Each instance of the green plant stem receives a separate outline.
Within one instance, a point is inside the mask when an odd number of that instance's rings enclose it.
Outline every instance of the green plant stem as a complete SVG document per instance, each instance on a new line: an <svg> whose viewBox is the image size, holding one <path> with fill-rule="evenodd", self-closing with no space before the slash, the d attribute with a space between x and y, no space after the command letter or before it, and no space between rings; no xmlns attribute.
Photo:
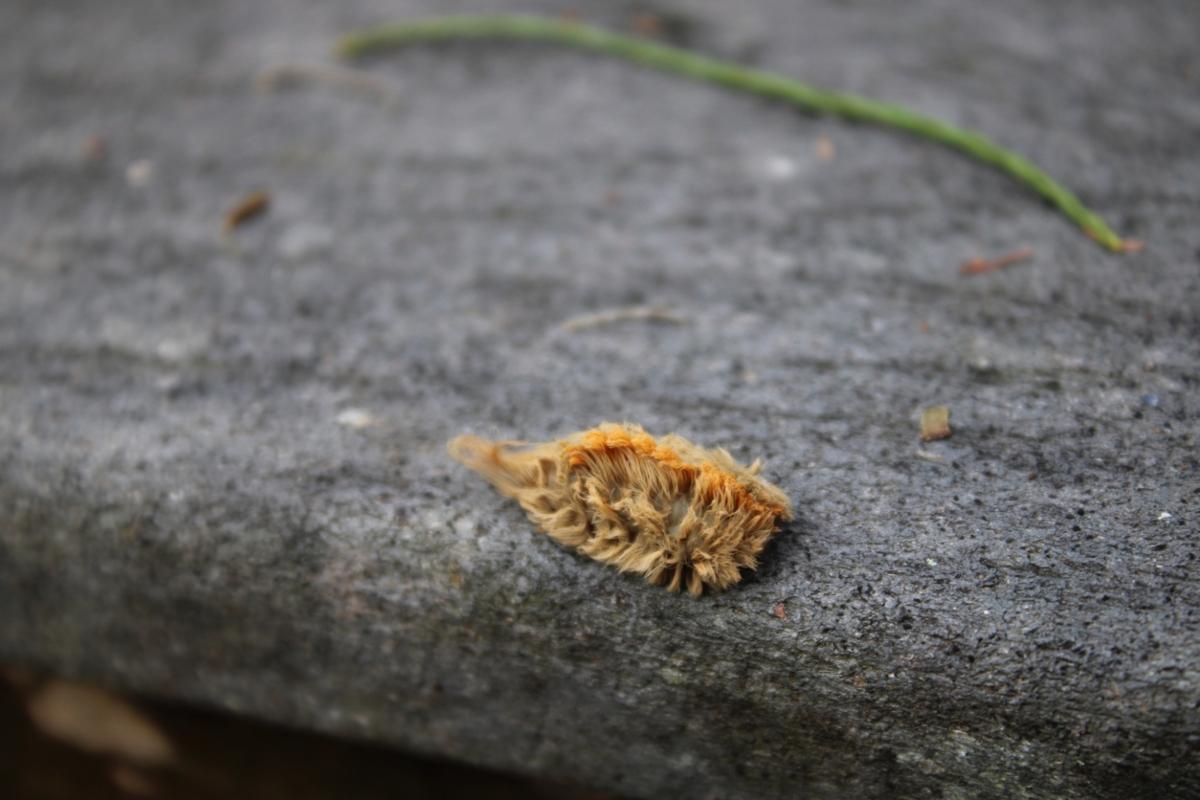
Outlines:
<svg viewBox="0 0 1200 800"><path fill-rule="evenodd" d="M851 94L820 89L780 75L702 56L681 49L569 21L518 15L456 16L377 27L343 36L336 46L339 56L354 57L406 45L464 39L506 39L549 42L580 48L636 62L650 67L788 102L804 109L896 128L943 144L999 169L1046 199L1095 240L1113 252L1133 248L1071 192L1025 158L976 133L895 105Z"/></svg>

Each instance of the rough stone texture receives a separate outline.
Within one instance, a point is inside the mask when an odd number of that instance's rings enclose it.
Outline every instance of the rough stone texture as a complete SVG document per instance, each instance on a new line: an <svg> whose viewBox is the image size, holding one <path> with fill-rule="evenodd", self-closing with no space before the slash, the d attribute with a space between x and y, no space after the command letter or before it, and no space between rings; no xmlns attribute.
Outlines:
<svg viewBox="0 0 1200 800"><path fill-rule="evenodd" d="M359 25L447 10L438 1L7 2L0 20L0 658L288 723L646 796L777 797L1186 797L1200 780L1200 595L1197 582L1200 179L1200 15L1194 2L856 2L672 2L668 30L698 49L901 103L984 130L1064 178L1124 233L1150 243L1139 255L1109 256L1010 181L952 153L890 132L832 121L626 65L542 46L482 45L418 49L367 65L367 84L319 79L279 92L254 88L259 70L282 64L328 65L333 36ZM740 588L696 601L647 586L558 548L442 449L457 432L536 439L618 418L761 458L802 514ZM592 310L657 303L691 319L680 326L637 321L569 332L560 323ZM275 196L270 215L223 239L220 216L240 194L262 185ZM960 261L1029 245L1035 261L979 278L958 275ZM919 408L949 404L955 435L918 450ZM649 6L587 4L589 18L619 26ZM107 141L107 157L89 162L80 150L92 134ZM579 4L540 2L531 8L558 14ZM822 135L837 148L832 162L817 157Z"/></svg>

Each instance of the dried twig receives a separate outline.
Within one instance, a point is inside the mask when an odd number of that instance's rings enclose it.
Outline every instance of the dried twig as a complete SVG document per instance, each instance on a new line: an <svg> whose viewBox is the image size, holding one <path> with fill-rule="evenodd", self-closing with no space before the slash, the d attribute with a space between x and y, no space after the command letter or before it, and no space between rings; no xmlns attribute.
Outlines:
<svg viewBox="0 0 1200 800"><path fill-rule="evenodd" d="M992 259L973 258L963 263L960 267L960 273L966 275L977 275L1001 269L1008 266L1026 261L1032 258L1034 253L1031 248L1025 247Z"/></svg>
<svg viewBox="0 0 1200 800"><path fill-rule="evenodd" d="M661 307L630 307L626 308L608 310L574 317L563 322L561 326L566 331L574 332L617 322L635 320L664 322L674 324L683 324L687 322L685 318Z"/></svg>
<svg viewBox="0 0 1200 800"><path fill-rule="evenodd" d="M259 190L246 195L231 207L225 216L223 228L226 234L250 220L266 212L270 204L270 195L265 191Z"/></svg>

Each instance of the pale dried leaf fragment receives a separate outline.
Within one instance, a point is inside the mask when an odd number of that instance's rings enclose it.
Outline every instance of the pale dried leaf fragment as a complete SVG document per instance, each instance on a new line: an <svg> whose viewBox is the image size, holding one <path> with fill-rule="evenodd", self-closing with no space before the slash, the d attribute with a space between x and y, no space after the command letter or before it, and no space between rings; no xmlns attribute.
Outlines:
<svg viewBox="0 0 1200 800"><path fill-rule="evenodd" d="M375 426L379 424L379 420L370 412L364 409L356 408L347 408L340 412L336 418L336 422L340 425L353 429L360 430Z"/></svg>
<svg viewBox="0 0 1200 800"><path fill-rule="evenodd" d="M922 412L920 426L920 435L921 441L925 442L948 438L952 433L949 421L949 407L942 405L927 408Z"/></svg>
<svg viewBox="0 0 1200 800"><path fill-rule="evenodd" d="M100 688L59 680L50 680L31 695L26 702L26 709L35 726L46 735L87 751L121 757L140 764L159 766L171 763L175 757L170 741L153 722L131 705L117 696Z"/></svg>
<svg viewBox="0 0 1200 800"><path fill-rule="evenodd" d="M705 586L719 590L739 582L742 569L754 569L765 543L777 532L777 521L792 519L791 503L783 491L758 476L760 464L740 465L723 449L706 449L674 434L655 438L636 425L609 423L553 441L525 446L462 435L448 444L451 456L486 477L501 493L517 500L533 523L557 541L603 563L643 575L648 582L699 595Z"/></svg>
<svg viewBox="0 0 1200 800"><path fill-rule="evenodd" d="M687 322L686 318L662 307L650 307L639 306L606 310L577 316L564 321L561 326L564 331L574 332L624 321L649 321L676 324L683 324Z"/></svg>

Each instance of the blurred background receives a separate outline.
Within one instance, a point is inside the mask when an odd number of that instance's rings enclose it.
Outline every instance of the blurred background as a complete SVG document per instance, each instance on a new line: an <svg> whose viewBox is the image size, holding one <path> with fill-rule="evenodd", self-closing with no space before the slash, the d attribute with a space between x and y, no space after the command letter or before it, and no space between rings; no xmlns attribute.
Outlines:
<svg viewBox="0 0 1200 800"><path fill-rule="evenodd" d="M0 668L0 797L18 800L99 800L131 798L310 800L410 798L416 800L471 797L486 800L602 800L615 796L555 782L505 774L441 760L425 759L393 749L288 729L226 714L115 693L98 686L43 677L17 666Z"/></svg>

